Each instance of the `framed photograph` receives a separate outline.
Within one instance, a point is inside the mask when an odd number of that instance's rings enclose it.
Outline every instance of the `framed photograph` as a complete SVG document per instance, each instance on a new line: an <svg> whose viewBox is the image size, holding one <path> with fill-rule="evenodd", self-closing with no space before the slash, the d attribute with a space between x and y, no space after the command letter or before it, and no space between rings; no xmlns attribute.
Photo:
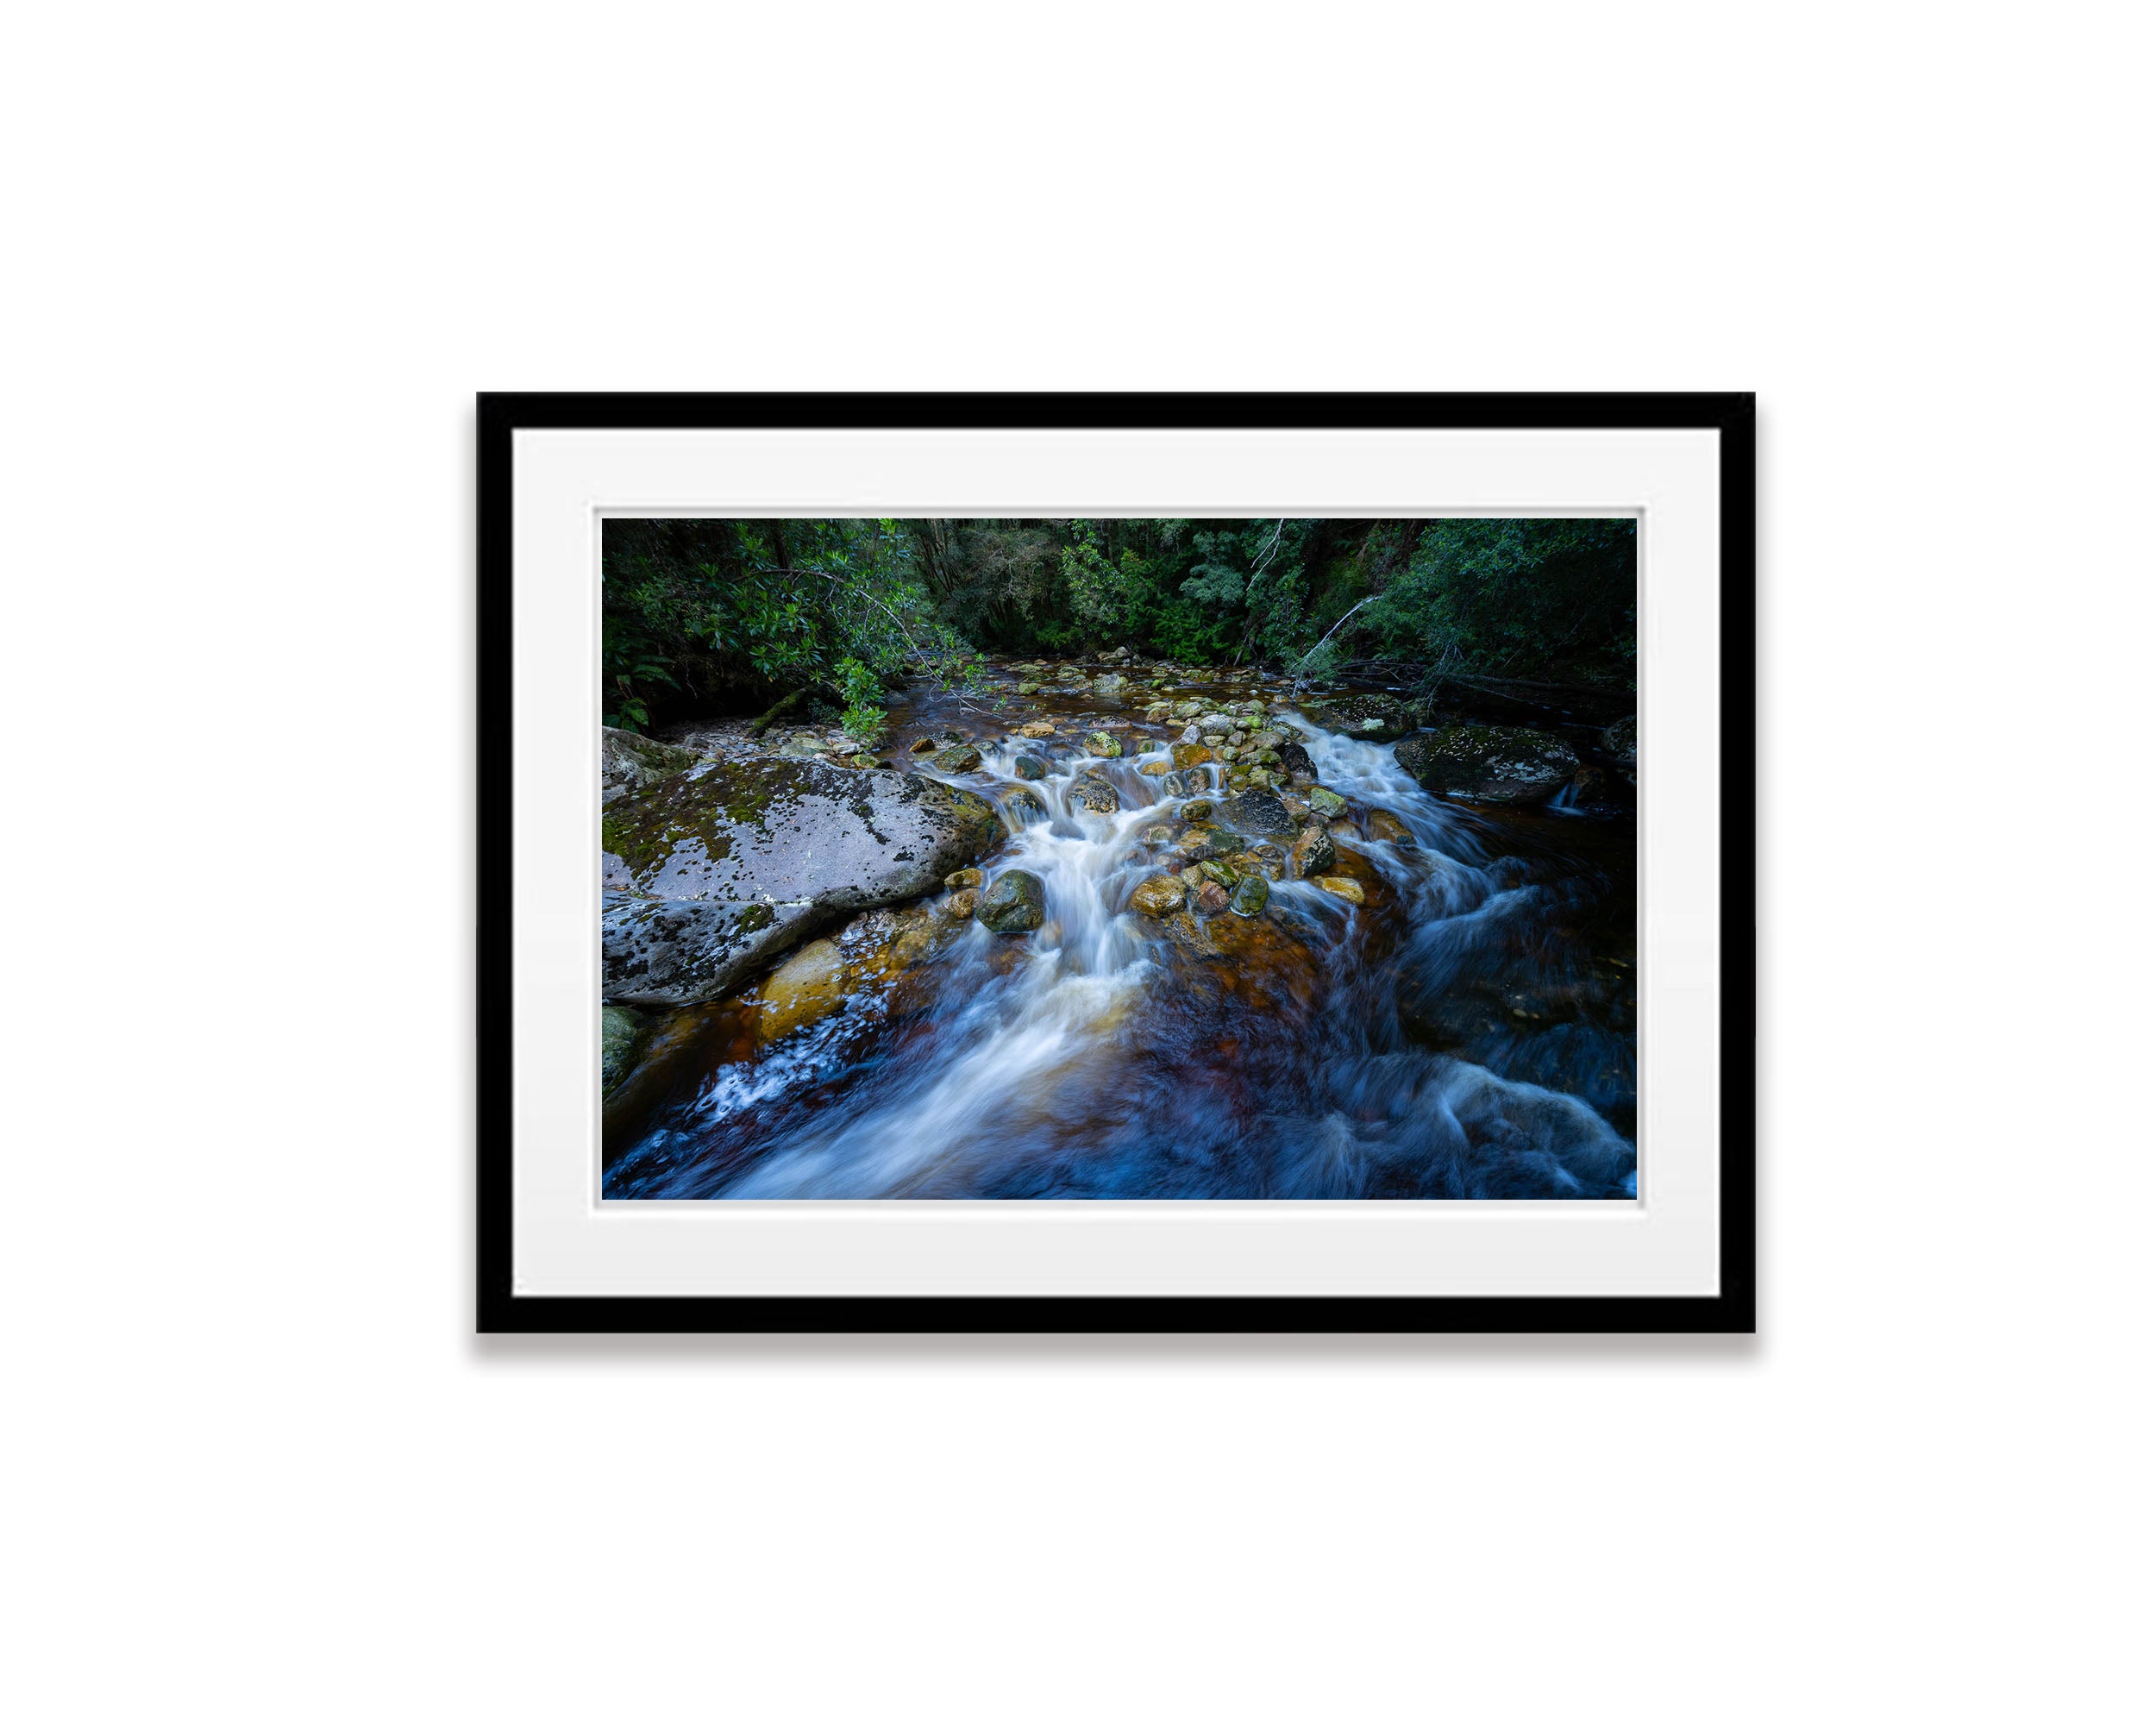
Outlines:
<svg viewBox="0 0 2156 1725"><path fill-rule="evenodd" d="M502 395L479 397L479 1325L483 1331L1749 1331L1754 1326L1754 436L1751 395Z"/></svg>

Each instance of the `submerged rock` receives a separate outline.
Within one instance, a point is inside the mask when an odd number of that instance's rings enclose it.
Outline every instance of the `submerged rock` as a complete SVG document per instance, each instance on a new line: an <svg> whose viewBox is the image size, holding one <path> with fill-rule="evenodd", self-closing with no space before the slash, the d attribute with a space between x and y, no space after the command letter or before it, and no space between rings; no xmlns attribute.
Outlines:
<svg viewBox="0 0 2156 1725"><path fill-rule="evenodd" d="M763 982L758 993L759 1033L767 1042L825 1016L841 1003L845 994L844 960L837 944L830 939L818 939L799 949Z"/></svg>
<svg viewBox="0 0 2156 1725"><path fill-rule="evenodd" d="M1119 812L1121 806L1119 795L1115 787L1104 780L1089 777L1081 777L1072 784L1068 794L1070 802L1092 812L1107 814Z"/></svg>
<svg viewBox="0 0 2156 1725"><path fill-rule="evenodd" d="M1314 884L1327 893L1355 905L1359 906L1365 904L1365 895L1362 885L1351 878L1338 876L1320 876L1314 881Z"/></svg>
<svg viewBox="0 0 2156 1725"><path fill-rule="evenodd" d="M1309 879L1332 867L1338 858L1331 836L1322 828L1312 827L1304 830L1289 847L1286 861L1288 878L1297 880Z"/></svg>
<svg viewBox="0 0 2156 1725"><path fill-rule="evenodd" d="M642 1036L645 1024L640 1015L620 1006L607 1006L602 1008L600 1040L602 1095L611 1092L631 1069L635 1051Z"/></svg>
<svg viewBox="0 0 2156 1725"><path fill-rule="evenodd" d="M1179 879L1170 876L1156 876L1143 881L1132 894L1131 906L1148 915L1158 919L1168 917L1184 906L1187 889Z"/></svg>
<svg viewBox="0 0 2156 1725"><path fill-rule="evenodd" d="M1247 918L1257 916L1263 909L1270 894L1267 881L1262 874L1250 874L1241 877L1230 900L1230 908L1238 915Z"/></svg>
<svg viewBox="0 0 2156 1725"><path fill-rule="evenodd" d="M1415 841L1412 831L1406 824L1390 812L1382 810L1372 810L1365 816L1365 830L1371 839L1398 844L1413 844Z"/></svg>
<svg viewBox="0 0 2156 1725"><path fill-rule="evenodd" d="M1039 781L1046 775L1049 763L1041 756L1031 753L1022 753L1016 756L1013 762L1013 770L1020 779L1027 781Z"/></svg>
<svg viewBox="0 0 2156 1725"><path fill-rule="evenodd" d="M1009 869L998 875L981 896L975 913L980 922L995 932L1023 932L1038 929L1045 920L1044 886L1037 876L1025 870Z"/></svg>
<svg viewBox="0 0 2156 1725"><path fill-rule="evenodd" d="M955 869L971 863L1004 835L993 806L972 793L918 776L760 757L732 762L707 761L609 806L603 818L602 994L609 1002L681 1006L727 994L756 969L843 916L925 894Z"/></svg>
<svg viewBox="0 0 2156 1725"><path fill-rule="evenodd" d="M1180 768L1187 768L1213 760L1215 756L1212 749L1198 743L1180 743L1173 746L1171 752L1174 767Z"/></svg>
<svg viewBox="0 0 2156 1725"><path fill-rule="evenodd" d="M1544 800L1574 775L1579 765L1577 756L1562 739L1549 733L1520 727L1457 724L1416 733L1395 745L1395 760L1426 789L1436 795L1452 794L1489 802L1514 803Z"/></svg>
<svg viewBox="0 0 2156 1725"><path fill-rule="evenodd" d="M1198 890L1195 901L1199 909L1207 914L1217 914L1229 907L1230 895L1228 890L1216 881L1206 881Z"/></svg>

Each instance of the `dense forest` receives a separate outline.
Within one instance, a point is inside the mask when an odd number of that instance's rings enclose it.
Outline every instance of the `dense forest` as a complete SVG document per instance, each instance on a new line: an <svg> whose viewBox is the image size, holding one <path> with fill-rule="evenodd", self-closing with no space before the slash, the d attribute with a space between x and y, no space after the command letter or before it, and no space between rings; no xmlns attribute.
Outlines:
<svg viewBox="0 0 2156 1725"><path fill-rule="evenodd" d="M1372 668L1433 688L1445 678L1512 680L1629 689L1633 674L1636 528L1630 519L1144 519L1042 520L608 520L603 542L605 681L608 724L641 730L673 717L758 711L789 700L827 705L864 736L881 726L883 696L917 675L961 686L978 673L984 654L1067 655L1118 648L1188 664L1260 666L1292 673L1309 687Z"/></svg>

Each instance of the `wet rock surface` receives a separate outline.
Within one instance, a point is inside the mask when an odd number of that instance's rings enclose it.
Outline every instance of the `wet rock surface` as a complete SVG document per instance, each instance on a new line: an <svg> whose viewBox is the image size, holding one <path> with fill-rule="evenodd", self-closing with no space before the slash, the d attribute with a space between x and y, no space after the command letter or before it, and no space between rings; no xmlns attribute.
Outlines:
<svg viewBox="0 0 2156 1725"><path fill-rule="evenodd" d="M840 770L812 762L767 759L736 762L707 761L608 806L602 824L602 972L605 999L630 1004L678 1005L724 994L755 969L841 916L918 896L984 853L1004 832L993 808L976 794L915 775Z"/></svg>
<svg viewBox="0 0 2156 1725"><path fill-rule="evenodd" d="M1461 796L1485 802L1512 803L1545 800L1577 771L1580 762L1570 745L1552 733L1520 727L1457 724L1414 733L1395 745L1395 759L1421 786L1433 794Z"/></svg>
<svg viewBox="0 0 2156 1725"><path fill-rule="evenodd" d="M1025 932L1040 928L1045 919L1044 885L1037 875L1025 870L1010 869L999 874L981 894L975 914L983 925L999 933Z"/></svg>

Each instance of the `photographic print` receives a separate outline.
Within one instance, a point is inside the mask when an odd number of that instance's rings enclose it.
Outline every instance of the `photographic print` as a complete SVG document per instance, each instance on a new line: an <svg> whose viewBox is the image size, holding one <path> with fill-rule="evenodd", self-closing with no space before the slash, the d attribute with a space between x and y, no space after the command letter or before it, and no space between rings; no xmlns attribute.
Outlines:
<svg viewBox="0 0 2156 1725"><path fill-rule="evenodd" d="M607 1200L1628 1200L1636 1196L1636 522L1631 518L930 519L607 518L601 524L601 1195Z"/></svg>

